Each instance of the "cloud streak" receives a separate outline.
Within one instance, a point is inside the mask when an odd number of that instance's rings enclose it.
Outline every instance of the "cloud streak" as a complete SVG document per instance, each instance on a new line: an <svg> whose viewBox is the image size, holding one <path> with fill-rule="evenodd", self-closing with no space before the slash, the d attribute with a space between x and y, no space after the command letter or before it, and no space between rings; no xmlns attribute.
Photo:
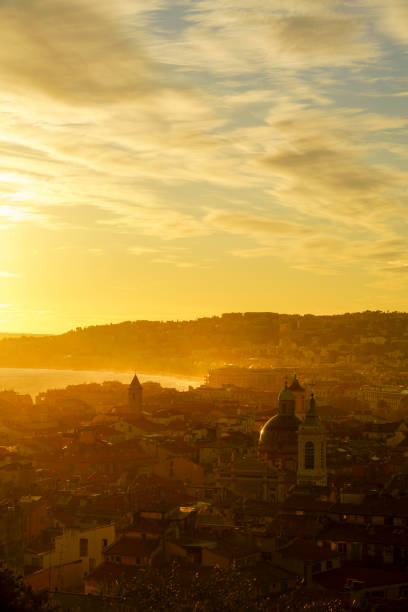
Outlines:
<svg viewBox="0 0 408 612"><path fill-rule="evenodd" d="M0 76L3 87L20 94L27 90L54 98L65 103L83 105L109 104L144 94L152 89L151 73L153 68L135 37L126 38L117 15L107 10L108 3L102 1L98 3L83 0L61 1L44 0L27 0L21 3L3 2L0 6Z"/></svg>

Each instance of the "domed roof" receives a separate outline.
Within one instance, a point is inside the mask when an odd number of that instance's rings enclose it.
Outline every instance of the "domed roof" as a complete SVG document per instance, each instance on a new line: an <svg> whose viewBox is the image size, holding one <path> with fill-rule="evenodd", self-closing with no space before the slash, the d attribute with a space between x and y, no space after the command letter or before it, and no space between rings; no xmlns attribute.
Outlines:
<svg viewBox="0 0 408 612"><path fill-rule="evenodd" d="M301 421L294 415L278 414L269 419L262 428L259 439L259 444L265 446L270 446L276 444L277 441L285 439L289 436L295 443L297 439L297 431Z"/></svg>
<svg viewBox="0 0 408 612"><path fill-rule="evenodd" d="M285 387L279 395L279 402L278 413L267 421L260 432L259 443L260 447L268 451L281 450L286 447L292 448L297 446L297 432L300 421L295 415L295 398L292 392L288 388L287 381L285 381Z"/></svg>
<svg viewBox="0 0 408 612"><path fill-rule="evenodd" d="M299 418L294 415L290 415L276 414L267 421L264 425L261 431L260 435L261 439L266 432L270 431L297 430L301 422Z"/></svg>

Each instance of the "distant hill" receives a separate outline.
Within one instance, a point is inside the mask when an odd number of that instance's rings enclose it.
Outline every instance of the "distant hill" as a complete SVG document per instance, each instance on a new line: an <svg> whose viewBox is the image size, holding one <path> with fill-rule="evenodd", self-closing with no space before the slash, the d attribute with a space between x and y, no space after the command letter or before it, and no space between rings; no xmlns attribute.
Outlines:
<svg viewBox="0 0 408 612"><path fill-rule="evenodd" d="M263 367L298 363L341 362L345 357L354 356L354 362L377 358L386 352L403 360L408 356L408 313L367 311L333 316L291 315L272 313L231 313L188 321L127 321L122 323L79 328L60 335L4 337L0 341L0 367L47 367L52 368L134 370L148 373L203 375L211 368L226 363Z"/></svg>
<svg viewBox="0 0 408 612"><path fill-rule="evenodd" d="M18 333L0 332L0 340L4 338L19 338L23 336L29 336L44 337L49 335L47 334L32 334Z"/></svg>

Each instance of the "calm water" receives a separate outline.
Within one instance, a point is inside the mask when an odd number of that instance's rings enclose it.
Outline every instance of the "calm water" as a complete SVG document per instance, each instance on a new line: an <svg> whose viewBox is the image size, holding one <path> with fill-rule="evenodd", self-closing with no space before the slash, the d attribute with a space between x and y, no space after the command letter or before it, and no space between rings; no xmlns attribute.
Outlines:
<svg viewBox="0 0 408 612"><path fill-rule="evenodd" d="M28 393L34 396L40 392L53 388L63 388L70 385L95 382L99 383L109 380L115 380L125 383L130 383L134 373L130 372L92 371L62 370L44 369L0 368L0 390L11 389L23 393ZM141 382L151 381L158 382L165 387L171 387L181 390L187 390L189 385L194 386L199 386L204 381L197 378L193 379L189 379L167 376L144 374L137 374Z"/></svg>

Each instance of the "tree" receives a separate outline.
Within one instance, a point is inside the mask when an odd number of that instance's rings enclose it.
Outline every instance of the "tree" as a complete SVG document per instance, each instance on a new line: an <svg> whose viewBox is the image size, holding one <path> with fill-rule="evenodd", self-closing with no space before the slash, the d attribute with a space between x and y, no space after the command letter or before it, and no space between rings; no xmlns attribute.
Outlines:
<svg viewBox="0 0 408 612"><path fill-rule="evenodd" d="M9 612L32 612L58 610L53 605L49 604L47 592L34 593L31 587L25 584L21 577L16 577L9 569L3 568L0 571L0 609Z"/></svg>
<svg viewBox="0 0 408 612"><path fill-rule="evenodd" d="M265 591L249 571L224 570L217 567L204 571L174 562L169 567L159 570L149 569L127 583L118 584L119 589L115 594L125 598L127 602L132 601L136 609L145 612L166 612L170 609L174 612L333 612L341 612L348 609L340 599L336 599L321 592L300 587L280 596Z"/></svg>

